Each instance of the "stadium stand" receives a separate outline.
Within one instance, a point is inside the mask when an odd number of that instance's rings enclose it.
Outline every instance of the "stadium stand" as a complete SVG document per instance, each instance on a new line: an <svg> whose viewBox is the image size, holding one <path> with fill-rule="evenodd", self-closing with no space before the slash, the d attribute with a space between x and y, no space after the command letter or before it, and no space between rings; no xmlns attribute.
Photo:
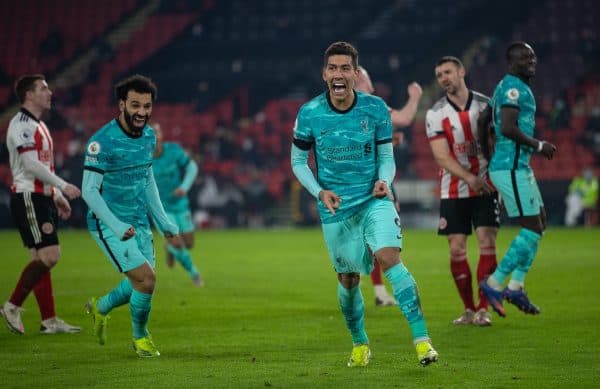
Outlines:
<svg viewBox="0 0 600 389"><path fill-rule="evenodd" d="M66 0L58 2L43 2L32 0L25 0L17 2L1 2L0 7L0 51L12 54L0 56L0 67L7 78L13 79L29 69L42 73L51 74L70 60L80 51L92 44L135 7L135 0L126 0L104 7L98 7L97 2ZM6 103L11 94L10 87L3 86L0 93L0 104Z"/></svg>
<svg viewBox="0 0 600 389"><path fill-rule="evenodd" d="M600 106L599 77L594 71L600 61L598 37L594 24L598 6L591 0L506 1L501 4L483 0L460 0L455 2L419 1L374 2L366 0L330 0L318 2L285 0L245 1L125 1L113 4L84 1L60 0L49 4L26 0L0 4L0 48L8 54L0 58L0 135L4 143L8 112L15 107L10 86L20 72L44 72L52 81L55 77L55 115L64 118L64 128L52 127L61 161L70 161L90 134L114 114L113 82L121 76L136 72L149 75L159 84L159 100L152 118L162 124L166 138L182 143L199 161L203 175L216 177L217 184L234 184L242 194L252 180L258 180L264 185L272 204L285 204L293 177L289 165L289 138L297 110L303 102L324 89L319 74L323 49L333 40L343 39L353 42L361 52L360 62L370 69L377 91L392 106L401 106L406 98L406 84L417 79L426 89L416 122L407 132L412 161L406 169L422 180L435 180L438 174L424 132L423 115L428 105L439 96L431 66L440 55L453 54L463 58L469 70L469 85L488 94L504 72L503 50L508 42L521 38L532 43L538 54L540 65L533 87L538 100L538 128L545 138L557 144L560 150L551 169L534 158L533 165L540 180L564 182L586 166L600 160L600 146L594 147L593 109ZM0 179L8 185L10 173L5 162L0 165ZM80 62L78 78L67 72ZM33 28L25 30L17 28L16 20ZM201 192L202 184L196 184L192 195ZM241 206L250 212L252 203Z"/></svg>

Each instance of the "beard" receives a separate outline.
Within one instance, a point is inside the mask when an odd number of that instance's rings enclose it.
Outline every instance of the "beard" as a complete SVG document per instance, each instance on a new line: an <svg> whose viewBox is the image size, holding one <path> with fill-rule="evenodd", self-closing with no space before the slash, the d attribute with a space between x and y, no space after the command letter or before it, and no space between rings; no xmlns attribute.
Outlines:
<svg viewBox="0 0 600 389"><path fill-rule="evenodd" d="M150 117L150 115L141 116L137 115L130 115L126 108L123 112L125 122L133 135L137 136L141 135L143 129L146 125ZM134 124L133 116L137 116L138 118L142 118L144 119L144 123L143 125L139 127Z"/></svg>
<svg viewBox="0 0 600 389"><path fill-rule="evenodd" d="M443 89L445 89L447 94L452 95L456 95L459 89L455 84L451 83L446 87Z"/></svg>

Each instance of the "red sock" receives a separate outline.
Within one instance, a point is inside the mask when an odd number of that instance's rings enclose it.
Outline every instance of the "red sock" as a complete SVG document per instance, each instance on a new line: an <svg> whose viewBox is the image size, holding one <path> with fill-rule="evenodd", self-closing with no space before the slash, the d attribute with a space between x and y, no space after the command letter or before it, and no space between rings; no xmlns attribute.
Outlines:
<svg viewBox="0 0 600 389"><path fill-rule="evenodd" d="M475 306L473 298L472 279L470 268L466 256L464 260L456 261L451 261L450 266L452 275L460 296L465 307L472 310L475 310Z"/></svg>
<svg viewBox="0 0 600 389"><path fill-rule="evenodd" d="M374 266L373 270L370 275L373 285L380 285L384 282L382 280L381 269L380 265L377 260L374 260Z"/></svg>
<svg viewBox="0 0 600 389"><path fill-rule="evenodd" d="M29 262L27 266L23 270L15 288L9 300L13 304L20 307L40 278L49 271L49 268L42 262L38 260L34 260Z"/></svg>
<svg viewBox="0 0 600 389"><path fill-rule="evenodd" d="M497 264L497 260L495 252L495 247L486 247L480 249L480 256L477 269L477 275L478 283L482 280L486 278L493 273L496 268ZM487 308L488 306L488 302L480 288L479 291L479 304L478 309Z"/></svg>
<svg viewBox="0 0 600 389"><path fill-rule="evenodd" d="M54 299L50 271L47 271L40 279L33 289L34 294L36 298L39 308L42 320L42 321L56 316L55 311Z"/></svg>

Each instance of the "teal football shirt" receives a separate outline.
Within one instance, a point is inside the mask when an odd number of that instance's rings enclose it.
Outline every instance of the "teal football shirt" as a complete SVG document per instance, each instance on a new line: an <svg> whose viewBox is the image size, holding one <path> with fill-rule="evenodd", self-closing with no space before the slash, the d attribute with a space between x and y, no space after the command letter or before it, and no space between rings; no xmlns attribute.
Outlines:
<svg viewBox="0 0 600 389"><path fill-rule="evenodd" d="M148 184L156 141L153 128L145 126L140 137L131 137L123 130L115 118L99 130L90 139L87 145L84 165L84 169L97 172L103 175L102 184L100 191L102 197L110 210L121 222L129 224L135 227L149 227L148 213L146 199L146 188ZM88 214L88 228L93 231L97 229L97 220L91 210Z"/></svg>
<svg viewBox="0 0 600 389"><path fill-rule="evenodd" d="M329 96L326 92L309 101L301 107L297 117L294 132L295 144L301 143L314 149L316 168L316 178L320 186L324 189L333 191L341 197L342 201L335 215L331 215L319 200L318 205L322 223L330 223L346 219L362 208L371 199L374 184L379 178L376 151L378 145L391 142L392 128L389 109L381 98L356 91L356 98L352 107L343 112L336 109L329 100Z"/></svg>
<svg viewBox="0 0 600 389"><path fill-rule="evenodd" d="M520 144L502 135L502 124L501 111L502 107L513 107L519 110L518 119L518 127L525 134L529 136L533 136L535 127L535 117L536 105L533 93L529 86L519 78L508 73L499 83L496 87L493 95L489 103L492 109L493 115L493 123L495 128L496 138L495 150L489 165L489 171L524 169L529 169L529 162L532 154L535 150L529 146Z"/></svg>
<svg viewBox="0 0 600 389"><path fill-rule="evenodd" d="M191 161L189 156L180 145L170 142L165 142L163 145L163 151L160 156L154 159L152 167L162 203L166 210L170 212L178 212L188 210L189 206L188 196L178 197L172 193L182 184L182 172Z"/></svg>

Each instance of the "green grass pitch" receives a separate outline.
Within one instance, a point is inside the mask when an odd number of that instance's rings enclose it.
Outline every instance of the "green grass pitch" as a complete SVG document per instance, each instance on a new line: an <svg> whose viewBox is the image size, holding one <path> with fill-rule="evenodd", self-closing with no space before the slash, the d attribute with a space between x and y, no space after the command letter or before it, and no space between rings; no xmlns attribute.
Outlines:
<svg viewBox="0 0 600 389"><path fill-rule="evenodd" d="M366 325L374 358L367 368L350 369L345 366L352 346L337 304L336 281L319 229L252 231L199 231L193 253L206 281L205 288L194 288L182 268L167 269L159 241L157 245L157 284L149 326L162 357L140 360L131 349L131 331L128 306L112 311L107 345L96 345L83 306L88 297L103 294L121 280L86 231L61 230L62 262L52 271L58 316L85 328L80 335L42 335L38 333L39 315L33 296L28 297L23 315L26 335L17 336L0 327L0 388L47 388L137 388L142 387L175 388L191 387L278 388L355 388L577 388L598 387L600 380L600 310L597 298L600 294L600 230L550 228L544 237L526 286L533 301L542 308L541 316L526 316L509 304L505 320L494 314L492 328L456 327L450 323L463 309L450 276L446 241L433 231L405 229L403 260L418 282L430 333L441 361L424 369L418 365L407 325L397 307L375 308L371 282L366 276L361 284L366 304ZM6 301L28 257L15 231L4 231L0 233L0 302ZM500 258L517 230L503 227L496 246ZM470 238L469 258L474 270L476 247Z"/></svg>

